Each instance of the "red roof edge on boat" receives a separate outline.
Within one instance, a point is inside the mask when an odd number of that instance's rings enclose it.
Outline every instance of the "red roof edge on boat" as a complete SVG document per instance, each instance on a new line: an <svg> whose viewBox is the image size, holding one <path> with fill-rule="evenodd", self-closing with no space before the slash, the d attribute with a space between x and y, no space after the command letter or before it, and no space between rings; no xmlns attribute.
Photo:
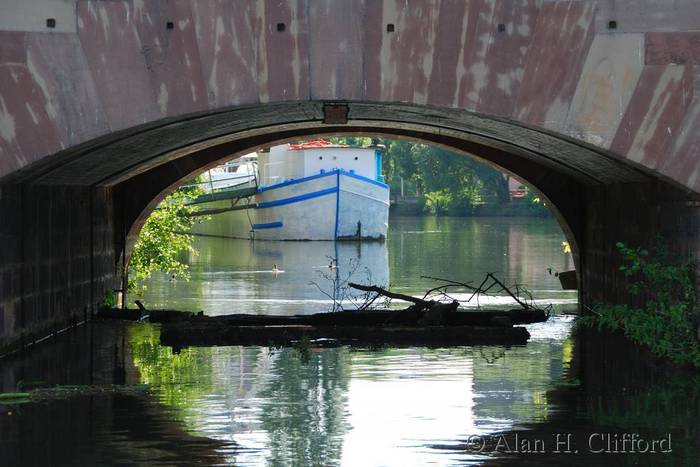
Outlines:
<svg viewBox="0 0 700 467"><path fill-rule="evenodd" d="M347 145L343 145L335 144L327 140L323 139L318 140L310 141L294 144L289 144L289 150L299 150L319 148L334 147L348 147Z"/></svg>

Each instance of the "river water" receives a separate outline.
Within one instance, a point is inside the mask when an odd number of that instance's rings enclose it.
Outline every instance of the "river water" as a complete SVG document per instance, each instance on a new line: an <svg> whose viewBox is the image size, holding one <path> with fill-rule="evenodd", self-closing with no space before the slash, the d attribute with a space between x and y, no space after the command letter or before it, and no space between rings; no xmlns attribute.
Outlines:
<svg viewBox="0 0 700 467"><path fill-rule="evenodd" d="M96 322L41 344L26 355L0 360L0 388L4 391L59 385L89 385L90 393L54 394L39 401L0 405L0 465L473 465L697 465L700 442L697 415L700 411L700 392L697 378L656 365L645 353L616 336L603 336L587 329L575 330L576 292L562 291L552 272L573 269L571 257L562 250L563 233L551 219L465 219L427 218L392 218L386 243L255 242L198 237L199 256L188 258L192 279L188 282L157 274L149 283L142 298L148 307L203 310L207 313L301 314L328 310L340 303L350 307L353 299L345 284L348 280L386 285L401 293L420 294L437 283L424 275L478 283L488 271L510 283L525 284L539 304L552 303L556 314L546 323L527 326L532 336L526 347L489 347L373 349L338 348L305 350L258 347L189 348L176 353L158 344L158 327L151 325ZM508 297L481 297L481 306L509 307ZM622 440L636 436L657 452L637 453L646 445ZM469 292L457 289L450 294L464 300ZM338 267L327 267L335 257Z"/></svg>

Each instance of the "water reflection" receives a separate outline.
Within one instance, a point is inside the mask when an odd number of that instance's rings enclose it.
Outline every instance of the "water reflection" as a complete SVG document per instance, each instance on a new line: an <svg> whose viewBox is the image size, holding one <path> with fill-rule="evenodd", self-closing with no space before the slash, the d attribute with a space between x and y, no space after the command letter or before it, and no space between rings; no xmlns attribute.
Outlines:
<svg viewBox="0 0 700 467"><path fill-rule="evenodd" d="M558 305L576 305L576 292L562 290L557 278L547 272L573 269L572 255L563 253L561 244L565 239L558 225L552 219L477 219L421 217L392 217L387 242L257 242L198 236L195 246L201 254L187 258L193 280L172 282L167 275L155 275L148 284L143 300L152 308L170 308L196 311L203 310L208 314L252 313L263 314L302 314L330 310L333 301L349 291L342 286L349 281L387 285L400 292L420 295L437 284L422 276L435 276L464 281L480 281L486 272L494 272L507 283L525 284L542 302ZM480 303L485 306L503 306L512 304L510 297L484 298ZM337 269L328 269L330 258L337 258ZM273 267L276 263L285 273L274 274ZM454 298L465 299L471 294L456 294Z"/></svg>
<svg viewBox="0 0 700 467"><path fill-rule="evenodd" d="M559 379L571 356L570 343L558 341L560 329L570 326L570 318L557 316L553 335L545 328L533 330L534 341L526 347L508 348L404 349L366 350L342 348L320 349L308 353L293 349L269 349L254 347L191 348L176 356L164 349L166 357L152 358L156 337L152 330L132 332L132 338L152 340L152 344L141 343L134 346L134 359L144 382L161 386L160 399L195 434L234 443L237 448L228 461L237 464L288 463L295 465L375 465L418 464L444 460L445 453L431 446L452 443L469 435L510 429L514 422L537 422L547 418L549 408L546 393L553 380ZM169 385L176 381L180 390L175 401ZM194 362L186 367L179 365L183 361ZM458 457L475 458L472 453ZM140 350L151 356L143 359ZM189 387L196 380L196 388Z"/></svg>
<svg viewBox="0 0 700 467"><path fill-rule="evenodd" d="M89 395L18 405L0 405L0 465L399 465L448 464L695 465L700 451L700 433L696 419L700 409L700 382L695 375L673 372L619 338L588 332L572 333L573 317L560 313L548 322L529 326L531 341L524 347L480 347L441 349L307 349L252 347L191 348L178 353L159 345L159 328L145 324L94 323L45 343L26 356L0 360L0 388L7 392L29 382L39 385L73 384L100 385L146 383L151 389L148 393ZM260 313L309 313L313 304L324 308L329 302L308 284L316 269L326 267L326 255L341 258L341 272L356 257L378 274L388 262L392 287L418 293L432 283L420 278L422 274L469 278L488 270L499 272L509 281L527 282L538 295L566 307L575 301L575 294L563 293L545 268L569 269L571 258L560 252L561 234L552 222L445 219L396 220L387 243L341 244L337 253L331 243L254 243L203 239L201 256L192 260L193 282L172 284L165 278L156 278L148 287L149 304L222 313L242 310ZM471 435L508 435L551 440L555 433L573 433L581 453L564 457L552 453L533 455L467 450L466 442ZM593 455L584 448L590 433L626 433L655 437L673 435L673 452L666 455ZM267 271L275 262L288 272L275 276Z"/></svg>
<svg viewBox="0 0 700 467"><path fill-rule="evenodd" d="M94 322L70 332L60 335L38 346L26 355L6 357L0 361L0 389L4 392L75 385L90 385L104 388L104 394L93 392L89 395L59 396L37 402L14 404L0 404L0 466L37 466L116 465L131 466L154 465L225 465L235 447L210 438L194 435L171 412L148 393L125 395L110 390L112 384L129 385L140 381L141 376L132 363L132 356L142 352L127 333L131 326Z"/></svg>
<svg viewBox="0 0 700 467"><path fill-rule="evenodd" d="M212 315L238 313L269 314L303 314L329 310L334 300L358 295L347 288L347 282L373 283L385 285L389 283L388 250L385 242L272 242L202 237L197 237L195 244L200 254L188 258L192 278L190 282L172 282L164 275L157 275L148 283L144 298L150 306L189 310L203 310ZM284 272L274 273L275 265Z"/></svg>

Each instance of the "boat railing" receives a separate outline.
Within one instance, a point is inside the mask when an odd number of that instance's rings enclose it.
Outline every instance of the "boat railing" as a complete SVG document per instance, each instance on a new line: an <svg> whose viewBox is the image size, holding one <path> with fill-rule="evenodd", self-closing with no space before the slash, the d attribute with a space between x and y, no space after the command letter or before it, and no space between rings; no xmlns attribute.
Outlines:
<svg viewBox="0 0 700 467"><path fill-rule="evenodd" d="M207 192L223 191L237 188L243 185L250 184L257 187L257 178L255 173L250 173L217 179L213 179L210 172L207 180L200 182L195 182L184 185L180 188L188 188L201 187ZM239 181L243 180L238 183L227 183L230 182Z"/></svg>

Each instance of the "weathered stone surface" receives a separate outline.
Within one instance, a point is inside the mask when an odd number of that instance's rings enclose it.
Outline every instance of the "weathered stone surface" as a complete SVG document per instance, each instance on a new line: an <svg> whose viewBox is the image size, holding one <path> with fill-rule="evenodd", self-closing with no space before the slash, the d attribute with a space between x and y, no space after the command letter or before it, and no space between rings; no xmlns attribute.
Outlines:
<svg viewBox="0 0 700 467"><path fill-rule="evenodd" d="M673 146L674 135L679 135L683 120L692 98L692 67L669 65L669 66L647 67L643 70L633 96L610 148L617 153L627 154L630 159L639 162L650 168L658 168Z"/></svg>
<svg viewBox="0 0 700 467"><path fill-rule="evenodd" d="M609 148L638 82L643 66L642 52L644 41L642 34L625 34L616 36L606 35L599 35L594 39L587 57L569 112L566 124L566 134L604 148Z"/></svg>
<svg viewBox="0 0 700 467"><path fill-rule="evenodd" d="M34 81L39 84L40 89L46 100L46 112L56 123L63 147L68 147L99 136L109 132L109 126L94 83L90 69L81 48L77 34L44 34L34 33L28 35L26 63Z"/></svg>
<svg viewBox="0 0 700 467"><path fill-rule="evenodd" d="M158 107L161 114L171 116L204 109L208 107L205 83L202 74L202 68L196 35L194 18L188 1L169 2L163 0L146 2L133 9L142 52L151 81L151 87L155 94ZM167 29L170 22L172 29Z"/></svg>
<svg viewBox="0 0 700 467"><path fill-rule="evenodd" d="M696 163L700 158L700 95L696 95L687 114L684 126L677 135L673 142L673 151L664 160L662 170L674 180L685 186L700 188L700 166Z"/></svg>
<svg viewBox="0 0 700 467"><path fill-rule="evenodd" d="M517 2L512 2L505 0L498 0L496 4L494 16L492 22L486 27L492 36L492 42L484 58L485 75L481 81L479 96L476 106L477 111L500 116L514 117L518 96L525 73L525 64L531 49L531 45L540 12L537 2L528 0ZM504 32L498 32L498 25L494 30L493 23L502 24L506 27ZM471 67L478 66L472 62Z"/></svg>
<svg viewBox="0 0 700 467"><path fill-rule="evenodd" d="M55 121L55 109L39 83L34 81L30 67L27 63L27 33L0 32L0 58L2 62L0 69L0 138L0 170L4 168L6 172L19 169L42 157L59 151L62 147Z"/></svg>
<svg viewBox="0 0 700 467"><path fill-rule="evenodd" d="M33 32L5 32L0 47L5 78L28 70L32 83L22 83L22 91L8 84L1 90L0 177L52 154L105 134L169 116L176 118L196 112L254 103L316 99L414 103L473 110L555 131L615 151L617 155L659 171L665 166L644 153L646 144L610 144L624 114L622 134L628 134L635 125L630 119L647 105L650 90L629 94L638 75L653 76L656 64L697 63L697 33L686 29L699 12L690 1L631 2L552 0L494 0L406 2L399 0L345 2L297 0L216 0L68 1L74 9L75 27L63 33L48 32L23 20L39 0L32 0L30 8L3 6L8 15L16 15L18 28ZM37 119L47 118L46 131L16 134L14 122L31 120L25 99ZM656 127L676 129L688 126L682 111L660 113ZM645 34L645 65L638 65L639 35L619 34L631 28ZM605 19L618 21L618 29L609 29ZM34 112L39 105L46 115Z"/></svg>
<svg viewBox="0 0 700 467"><path fill-rule="evenodd" d="M597 5L597 11L596 30L600 32L637 32L660 31L690 31L697 30L700 23L700 11L696 0L598 0ZM617 21L617 28L611 31L607 28L610 20Z"/></svg>
<svg viewBox="0 0 700 467"><path fill-rule="evenodd" d="M383 2L382 23L379 27L383 30L379 60L380 100L387 101L413 102L426 103L428 94L428 83L433 63L433 44L435 39L436 27L438 13L437 2L432 0L423 2L407 2L399 0L388 0ZM385 31L389 23L394 25L394 32Z"/></svg>
<svg viewBox="0 0 700 467"><path fill-rule="evenodd" d="M76 17L75 12L77 0L52 1L42 0L23 0L21 1L8 1L0 3L0 31L72 32L76 32ZM48 28L46 22L49 17L55 20L55 28Z"/></svg>
<svg viewBox="0 0 700 467"><path fill-rule="evenodd" d="M309 29L307 20L309 0L290 0L283 2L276 0L260 0L264 9L263 14L258 20L260 35L260 41L264 46L261 51L264 55L265 62L262 86L261 102L271 102L285 100L301 100L308 99L310 95L309 78ZM284 30L278 30L277 24L284 24Z"/></svg>
<svg viewBox="0 0 700 467"><path fill-rule="evenodd" d="M264 66L264 62L259 64L257 60L260 50L259 38L261 33L262 23L258 16L258 10L254 1L231 2L224 0L198 0L191 3L193 21L195 26L196 40L200 57L207 101L210 108L216 108L248 102L256 102L260 100L260 88L264 88L264 75L258 67Z"/></svg>
<svg viewBox="0 0 700 467"><path fill-rule="evenodd" d="M340 95L351 100L360 100L363 96L363 74L362 51L362 32L364 24L364 1L340 2L332 0L315 0L309 2L307 23L309 29L310 95L312 99L333 99Z"/></svg>
<svg viewBox="0 0 700 467"><path fill-rule="evenodd" d="M130 2L119 1L111 2L88 1L78 3L78 32L81 44L94 79L100 100L103 104L110 128L114 131L158 119L163 116L157 103L144 56L145 51L139 37L133 8Z"/></svg>
<svg viewBox="0 0 700 467"><path fill-rule="evenodd" d="M527 123L561 132L579 78L581 69L593 37L593 23L594 5L587 2L546 2L539 14L523 74L523 79L518 99L517 119Z"/></svg>
<svg viewBox="0 0 700 467"><path fill-rule="evenodd" d="M657 33L647 33L645 36L646 45L645 50L645 62L649 65L666 65L670 64L691 65L700 65L700 32Z"/></svg>

